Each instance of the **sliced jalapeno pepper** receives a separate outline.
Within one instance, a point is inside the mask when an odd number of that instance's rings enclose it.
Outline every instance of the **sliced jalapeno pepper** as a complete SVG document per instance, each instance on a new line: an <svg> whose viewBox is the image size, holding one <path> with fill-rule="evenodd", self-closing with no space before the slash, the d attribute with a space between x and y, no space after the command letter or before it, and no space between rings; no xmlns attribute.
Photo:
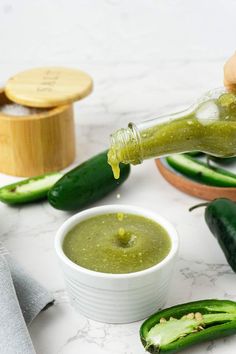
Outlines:
<svg viewBox="0 0 236 354"><path fill-rule="evenodd" d="M209 167L209 164L205 163L185 154L174 154L166 158L167 163L173 168L184 175L196 180L201 183L214 186L225 187L236 187L236 174L230 172L224 169L213 166Z"/></svg>
<svg viewBox="0 0 236 354"><path fill-rule="evenodd" d="M146 350L154 354L171 353L175 353L194 344L213 339L230 335L236 333L236 302L225 300L216 300L211 299L187 303L171 307L160 311L148 318L142 325L140 331L141 340Z"/></svg>
<svg viewBox="0 0 236 354"><path fill-rule="evenodd" d="M7 204L21 204L35 201L40 200L46 198L49 190L62 176L62 174L58 172L50 173L43 175L23 180L0 188L0 201Z"/></svg>

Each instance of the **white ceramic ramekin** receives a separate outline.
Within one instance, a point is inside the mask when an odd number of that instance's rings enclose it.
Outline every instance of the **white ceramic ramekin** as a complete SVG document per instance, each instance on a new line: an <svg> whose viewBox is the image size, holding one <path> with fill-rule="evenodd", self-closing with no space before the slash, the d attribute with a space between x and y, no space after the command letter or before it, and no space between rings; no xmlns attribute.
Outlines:
<svg viewBox="0 0 236 354"><path fill-rule="evenodd" d="M166 300L168 286L178 250L178 236L176 231L172 225L164 218L148 210L133 206L123 205L106 205L85 210L71 217L61 226L56 235L55 243L55 247L64 276L67 288L72 305L82 314L91 319L103 322L112 323L126 323L140 320L150 315L154 312L163 307ZM62 247L64 238L70 229L85 219L101 214L112 213L118 212L129 213L143 216L153 220L162 225L169 235L171 239L171 249L168 255L158 264L142 271L125 274L114 274L92 271L75 264L64 253Z"/></svg>

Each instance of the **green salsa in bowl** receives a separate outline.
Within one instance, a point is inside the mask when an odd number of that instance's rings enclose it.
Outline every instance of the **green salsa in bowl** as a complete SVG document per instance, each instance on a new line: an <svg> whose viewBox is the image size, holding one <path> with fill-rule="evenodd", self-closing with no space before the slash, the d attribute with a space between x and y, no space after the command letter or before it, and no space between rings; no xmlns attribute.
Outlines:
<svg viewBox="0 0 236 354"><path fill-rule="evenodd" d="M70 260L79 265L88 269L101 272L118 274L134 272L140 271L159 263L166 257L170 250L171 246L171 240L166 230L158 223L148 218L139 215L123 213L111 213L107 214L103 214L91 217L81 222L72 228L65 237L63 244L63 250L65 254Z"/></svg>
<svg viewBox="0 0 236 354"><path fill-rule="evenodd" d="M178 247L178 237L175 229L166 219L148 210L133 206L121 205L107 205L85 210L69 218L59 229L56 236L55 247L64 276L67 288L72 304L79 312L92 319L110 323L126 323L142 319L163 306L166 298L169 282L177 255Z"/></svg>

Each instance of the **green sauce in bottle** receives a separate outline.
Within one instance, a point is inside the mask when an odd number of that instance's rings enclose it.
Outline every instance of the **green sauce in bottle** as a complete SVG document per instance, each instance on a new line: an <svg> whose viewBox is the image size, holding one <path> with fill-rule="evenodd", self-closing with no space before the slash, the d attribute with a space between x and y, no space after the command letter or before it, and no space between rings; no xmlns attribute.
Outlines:
<svg viewBox="0 0 236 354"><path fill-rule="evenodd" d="M145 159L164 156L176 153L180 153L194 151L201 151L215 156L224 157L236 156L236 94L229 93L222 89L216 89L208 93L194 105L188 109L182 112L168 115L144 122L137 125L130 123L128 128L119 130L112 134L111 139L111 146L108 155L108 163L111 165L115 178L119 178L119 163L126 163L139 164Z"/></svg>

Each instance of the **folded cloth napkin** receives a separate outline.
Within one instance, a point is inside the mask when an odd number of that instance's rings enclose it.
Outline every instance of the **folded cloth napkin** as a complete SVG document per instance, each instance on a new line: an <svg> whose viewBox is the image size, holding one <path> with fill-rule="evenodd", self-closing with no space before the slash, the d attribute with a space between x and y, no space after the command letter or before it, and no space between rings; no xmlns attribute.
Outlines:
<svg viewBox="0 0 236 354"><path fill-rule="evenodd" d="M50 294L38 283L24 272L21 268L11 257L6 251L3 256L1 251L0 260L0 354L35 354L35 352L27 327L42 309L46 309L51 303L52 305L54 301Z"/></svg>

